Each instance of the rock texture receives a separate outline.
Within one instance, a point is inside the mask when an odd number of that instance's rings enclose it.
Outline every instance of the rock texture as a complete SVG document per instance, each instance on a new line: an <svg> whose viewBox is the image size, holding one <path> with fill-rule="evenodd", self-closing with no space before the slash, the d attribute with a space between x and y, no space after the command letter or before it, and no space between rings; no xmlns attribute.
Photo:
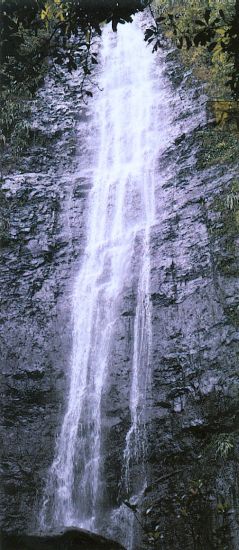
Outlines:
<svg viewBox="0 0 239 550"><path fill-rule="evenodd" d="M238 349L238 251L236 247L238 236L238 214L228 208L228 198L232 192L238 168L237 158L225 159L213 140L214 132L208 125L185 133L180 143L166 152L159 166L159 183L157 194L158 222L153 231L152 244L153 353L152 360L153 377L149 435L148 461L153 483L145 492L145 509L153 506L145 525L157 527L159 538L156 547L167 549L196 548L235 549L239 546L238 501ZM185 122L186 128L190 126L195 114L189 112ZM228 136L219 131L219 143ZM209 151L205 145L205 140L212 144Z"/></svg>
<svg viewBox="0 0 239 550"><path fill-rule="evenodd" d="M76 140L76 127L80 124L80 132L83 137L87 119L87 105L83 109L75 99L74 80L63 80L61 85L49 80L37 99L32 123L33 145L26 155L18 160L17 170L6 175L1 192L2 223L1 240L1 349L3 444L1 455L3 494L1 501L1 514L4 528L23 531L38 521L31 511L37 506L38 496L42 494L46 479L46 473L54 454L54 440L60 425L64 404L63 396L68 387L67 372L71 350L71 298L72 284L84 244L84 213L89 184L87 177L79 179L74 155Z"/></svg>
<svg viewBox="0 0 239 550"><path fill-rule="evenodd" d="M235 195L238 170L237 158L221 155L224 133L214 138L213 129L205 124L203 105L197 91L183 79L176 58L168 56L167 74L177 93L177 100L171 104L182 133L159 161L156 194L157 222L152 231L151 255L152 259L151 297L153 312L152 387L148 397L148 444L147 455L148 485L141 500L140 519L143 529L139 528L136 550L159 548L163 550L199 549L236 550L239 545L238 506L238 307L236 249L238 234L238 214L228 198ZM35 142L14 173L8 173L1 193L3 220L1 231L1 295L2 299L0 332L2 353L3 435L2 463L3 495L1 502L2 523L5 531L27 533L34 528L38 518L39 502L53 455L55 438L61 422L68 387L67 368L71 351L71 294L73 281L84 247L84 228L90 177L90 159L84 169L85 177L79 178L74 153L78 128L80 160L84 164L84 149L87 145L87 105L83 110L75 100L77 79L57 85L49 81L37 100L33 131ZM135 254L134 276L128 283L114 340L111 364L102 406L105 452L103 505L110 510L120 504L116 480L120 484L122 454L129 422L130 363L132 358L132 335L136 304L137 260L140 242ZM111 532L107 517L102 519L102 531ZM33 548L31 539L18 539L28 541L26 548Z"/></svg>

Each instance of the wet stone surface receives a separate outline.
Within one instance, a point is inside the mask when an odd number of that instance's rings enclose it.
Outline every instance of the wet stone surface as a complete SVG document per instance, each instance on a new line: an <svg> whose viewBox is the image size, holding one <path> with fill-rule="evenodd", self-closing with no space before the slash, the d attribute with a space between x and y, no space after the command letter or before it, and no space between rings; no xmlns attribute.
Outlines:
<svg viewBox="0 0 239 550"><path fill-rule="evenodd" d="M16 171L8 172L5 178L2 191L6 233L1 243L1 318L0 335L1 339L2 401L4 440L2 455L3 497L0 502L4 528L26 530L37 521L32 512L38 505L38 498L42 493L46 478L46 473L52 459L55 439L65 405L63 396L68 388L67 370L71 351L71 311L72 289L75 273L78 268L84 244L84 215L89 185L87 176L82 180L78 177L77 164L74 155L76 143L76 125L79 124L83 136L87 119L75 98L72 90L66 83L56 86L50 79L45 88L39 95L33 115L34 121L35 142L24 157L20 159ZM78 121L80 113L85 122Z"/></svg>
<svg viewBox="0 0 239 550"><path fill-rule="evenodd" d="M153 310L152 395L149 401L150 415L148 450L148 462L154 484L145 491L145 510L152 505L152 512L145 517L145 525L158 525L157 529L160 534L157 547L166 549L197 548L237 548L239 531L236 502L238 487L237 467L238 439L238 320L238 257L235 246L238 233L235 220L229 228L230 213L226 205L226 198L231 191L233 180L238 172L238 163L216 165L209 168L199 169L201 161L208 153L203 146L201 129L186 133L182 142L168 151L160 163L157 195L158 221L152 232L152 248L151 297ZM231 443L230 452L223 454L223 448L227 442ZM230 243L232 262L228 261L228 239ZM225 258L227 269L223 268Z"/></svg>
<svg viewBox="0 0 239 550"><path fill-rule="evenodd" d="M186 111L181 113L178 103L172 106L175 110L175 123L182 125L181 138L165 152L158 165L156 194L157 220L151 232L151 294L153 329L152 358L152 391L148 398L147 486L141 505L141 520L146 529L153 530L157 524L159 537L155 547L165 550L198 549L237 550L239 543L237 496L238 492L238 296L237 288L238 276L234 244L239 233L225 202L239 171L236 163L205 166L206 151L202 143L203 133L207 132L201 102L196 98L197 90L190 89L180 78L177 84L183 97L192 94ZM36 525L40 499L54 452L55 437L60 427L68 385L68 368L71 350L71 300L74 277L79 267L85 240L84 231L90 182L90 162L79 178L75 149L84 163L84 149L91 140L87 134L88 108L80 106L67 83L56 86L49 82L36 104L34 131L37 139L16 170L7 175L2 190L5 234L1 238L1 325L3 421L4 442L2 452L3 497L1 503L2 524L7 531L29 532ZM117 505L116 470L120 483L122 452L129 425L129 389L133 326L136 300L137 266L135 279L129 282L120 310L105 394L102 401L104 432L106 494L102 497L109 507ZM177 60L169 59L167 72L170 77L175 73ZM142 548L149 548L148 538L142 534ZM228 452L223 454L226 442L230 444ZM77 143L76 129L80 137Z"/></svg>

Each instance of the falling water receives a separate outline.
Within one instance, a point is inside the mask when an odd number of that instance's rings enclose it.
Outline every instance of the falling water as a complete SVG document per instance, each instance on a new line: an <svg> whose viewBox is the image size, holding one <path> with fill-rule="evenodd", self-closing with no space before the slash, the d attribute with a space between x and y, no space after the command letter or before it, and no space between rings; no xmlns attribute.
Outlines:
<svg viewBox="0 0 239 550"><path fill-rule="evenodd" d="M73 348L70 367L70 386L66 411L57 444L55 458L51 467L42 513L42 525L49 526L75 525L97 531L97 519L102 466L101 423L101 399L109 361L110 351L124 286L130 272L136 239L141 239L137 301L134 325L134 345L131 369L131 387L130 404L131 426L126 436L122 467L124 482L128 491L143 489L133 486L130 471L131 462L141 460L144 453L145 437L145 405L149 374L151 322L149 293L150 275L150 229L154 222L154 176L156 159L160 147L158 135L159 113L160 104L165 111L164 94L159 88L155 58L145 44L140 18L136 17L133 24L120 25L116 36L107 25L103 32L99 89L92 102L91 122L89 126L90 143L95 153L93 164L92 189L89 199L89 204L86 247L80 270L75 283L73 298ZM161 115L162 129L166 117Z"/></svg>

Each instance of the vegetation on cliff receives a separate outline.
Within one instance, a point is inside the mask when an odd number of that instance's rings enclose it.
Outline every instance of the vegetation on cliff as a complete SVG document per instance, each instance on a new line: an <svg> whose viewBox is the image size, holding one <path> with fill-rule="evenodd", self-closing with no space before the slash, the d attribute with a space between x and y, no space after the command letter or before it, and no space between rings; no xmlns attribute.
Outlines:
<svg viewBox="0 0 239 550"><path fill-rule="evenodd" d="M154 0L156 15L156 26L151 29L155 31L150 40L156 39L162 29L165 36L171 40L182 52L183 59L186 64L194 67L195 73L199 78L203 78L209 85L210 91L216 96L231 97L238 98L239 92L239 3L232 0L223 1L207 0L200 1L178 0L173 1L167 0Z"/></svg>
<svg viewBox="0 0 239 550"><path fill-rule="evenodd" d="M80 66L82 70L81 94L86 97L92 95L89 84L90 75L97 62L97 51L94 46L94 37L101 34L102 24L110 21L115 32L118 24L132 21L133 14L149 5L156 22L145 32L145 38L156 49L163 46L170 41L181 49L183 61L186 66L193 66L196 76L204 79L208 84L212 96L230 100L239 96L239 0L216 1L212 0L194 1L184 0L133 0L129 1L103 0L97 3L93 0L78 1L74 0L1 0L1 20L0 49L1 53L0 128L0 144L3 149L6 141L14 147L17 154L29 139L29 129L27 121L33 97L48 70L49 66L63 66L71 71ZM237 117L237 104L219 105L219 114L233 110L233 116Z"/></svg>
<svg viewBox="0 0 239 550"><path fill-rule="evenodd" d="M137 11L144 8L147 2L133 0L129 3L124 1L119 4L116 0L108 0L100 2L89 0L80 1L74 0L1 0L1 19L0 45L1 59L1 78L0 101L1 110L0 121L0 143L3 148L7 140L19 152L26 141L29 133L27 119L32 99L47 72L49 65L56 67L60 65L71 71L80 66L82 70L82 78L81 89L82 95L93 95L87 88L88 81L93 67L97 62L97 54L92 44L92 37L101 34L101 26L103 22L107 21L112 23L113 30L116 31L118 23L124 23L132 20L132 15Z"/></svg>

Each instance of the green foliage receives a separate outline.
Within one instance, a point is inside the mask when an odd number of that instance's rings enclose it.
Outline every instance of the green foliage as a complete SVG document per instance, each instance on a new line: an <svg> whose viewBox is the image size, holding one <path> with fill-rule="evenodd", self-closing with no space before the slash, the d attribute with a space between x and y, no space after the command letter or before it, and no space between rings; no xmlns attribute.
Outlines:
<svg viewBox="0 0 239 550"><path fill-rule="evenodd" d="M166 37L173 41L178 48L182 50L184 59L201 71L204 69L204 79L209 81L214 80L214 93L223 90L222 82L230 88L232 96L239 97L239 1L227 0L228 1L203 0L199 2L195 0L172 1L168 0L155 0L155 26L151 26L152 32L150 39L156 49L162 45L162 31Z"/></svg>
<svg viewBox="0 0 239 550"><path fill-rule="evenodd" d="M218 436L214 442L215 455L221 458L226 459L227 459L229 455L234 447L234 442L232 436L228 434L224 433L223 433Z"/></svg>
<svg viewBox="0 0 239 550"><path fill-rule="evenodd" d="M132 21L133 14L149 5L155 5L157 13L155 23L146 30L145 38L156 50L164 44L165 38L172 40L181 49L186 63L192 63L210 82L214 82L214 88L220 91L221 81L228 82L235 96L239 91L238 68L239 64L238 43L239 0L236 0L236 10L233 0L222 1L204 0L181 0L133 0L83 0L1 0L0 13L1 20L0 39L1 62L0 77L1 81L0 98L1 113L0 118L0 140L2 148L8 144L14 145L16 154L28 143L30 134L27 122L33 96L44 78L50 64L63 67L71 71L80 66L82 70L82 80L80 89L82 96L89 97L92 93L88 86L93 68L98 63L97 54L93 46L95 35L101 35L103 22L111 22L113 30L117 31L117 25Z"/></svg>
<svg viewBox="0 0 239 550"><path fill-rule="evenodd" d="M226 205L229 210L233 210L237 208L238 208L239 204L239 194L231 193L229 193L226 198Z"/></svg>
<svg viewBox="0 0 239 550"><path fill-rule="evenodd" d="M34 18L36 14L36 2L21 3L11 1L6 3L5 0L2 0L1 9L2 24L0 38L1 59L0 78L1 82L0 95L0 137L4 146L11 145L14 155L18 155L27 144L29 140L29 128L28 119L30 112L32 99L34 94L45 75L47 68L47 60L42 58L40 63L36 62L36 55L39 59L39 52L43 42L47 37L45 29L40 29L38 35L35 31L35 28L31 26L31 18Z"/></svg>
<svg viewBox="0 0 239 550"><path fill-rule="evenodd" d="M132 15L136 12L143 9L149 0L133 0L129 2L125 0L100 0L96 4L95 0L1 0L0 11L1 24L0 35L1 66L0 73L1 86L0 93L0 142L2 147L11 143L17 155L27 145L29 138L29 129L27 121L31 106L31 101L36 91L43 80L49 66L49 62L55 66L59 65L71 71L81 65L83 74L80 90L83 96L91 96L92 92L86 88L92 69L97 62L97 53L92 50L92 39L96 34L101 35L101 25L106 21L110 22L115 32L118 24L132 21Z"/></svg>
<svg viewBox="0 0 239 550"><path fill-rule="evenodd" d="M223 514L227 513L230 509L230 504L224 499L220 499L218 502L217 507L217 511L219 514Z"/></svg>

